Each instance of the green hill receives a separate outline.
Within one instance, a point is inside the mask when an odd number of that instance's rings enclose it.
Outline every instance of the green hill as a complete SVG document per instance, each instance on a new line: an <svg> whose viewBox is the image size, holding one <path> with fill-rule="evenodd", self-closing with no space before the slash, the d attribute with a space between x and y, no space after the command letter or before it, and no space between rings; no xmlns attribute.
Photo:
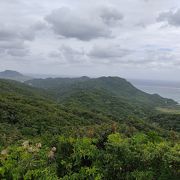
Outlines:
<svg viewBox="0 0 180 180"><path fill-rule="evenodd" d="M58 102L67 104L74 103L80 105L81 107L84 106L89 109L94 110L106 112L109 114L116 114L119 116L125 114L127 115L136 113L141 115L148 112L151 108L152 111L156 107L160 107L172 105L176 105L176 102L170 99L163 98L158 95L151 95L141 91L136 88L126 80L118 77L106 77L94 78L83 77L79 78L60 78L36 79L25 82L34 87L42 88L49 92L54 99Z"/></svg>
<svg viewBox="0 0 180 180"><path fill-rule="evenodd" d="M87 110L106 115L116 121L121 122L125 122L128 116L139 118L143 118L148 122L150 118L150 123L155 122L157 126L161 127L165 127L167 129L171 129L170 127L172 127L170 122L173 121L174 123L174 118L170 119L166 118L163 119L162 117L160 121L157 120L159 116L159 112L157 112L157 107L161 107L166 108L172 107L174 108L177 103L171 99L163 98L157 94L151 95L140 90L136 88L130 83L124 79L117 77L105 77L95 78L82 77L78 78L59 78L37 79L32 80L25 82L32 86L37 87L44 89L52 95L56 101L69 107L75 107ZM172 129L177 130L179 128L174 128L179 121L177 119ZM162 125L167 123L167 126Z"/></svg>
<svg viewBox="0 0 180 180"><path fill-rule="evenodd" d="M26 81L26 83L34 87L42 88L47 90L59 101L66 99L64 98L68 98L71 96L75 93L80 93L83 91L99 91L106 92L112 96L116 97L124 102L130 103L135 105L152 106L156 107L157 106L162 106L173 105L177 104L176 102L170 99L160 97L160 96L156 94L152 95L149 94L139 90L136 88L130 83L124 79L117 77L106 77L94 78L83 77L79 78L60 78L36 79L28 81Z"/></svg>
<svg viewBox="0 0 180 180"><path fill-rule="evenodd" d="M122 125L122 129L125 133L127 127L134 127L135 130L140 130L147 131L157 128L140 119L147 116L151 109L146 108L139 104L134 104L118 96L113 93L101 88L88 88L83 86L82 79L79 82L82 87L77 87L73 89L68 86L68 91L65 91L65 87L58 95L60 100L56 101L53 99L58 96L53 94L54 91L31 87L25 84L10 80L0 80L0 131L2 143L11 142L15 139L20 139L24 137L41 136L47 133L54 134L71 133L70 129L79 129L77 128L86 129L85 127L101 128L106 125L109 129L115 122ZM78 86L73 83L73 86Z"/></svg>
<svg viewBox="0 0 180 180"><path fill-rule="evenodd" d="M52 134L56 134L61 133L62 127L71 126L81 126L97 124L106 123L110 123L112 120L102 115L91 112L87 110L81 110L79 107L74 110L63 106L57 103L50 98L47 93L38 89L30 87L24 84L13 81L7 80L0 80L0 127L1 139L3 136L3 134L11 138L19 138L23 136L32 136L41 135L46 132L51 132Z"/></svg>

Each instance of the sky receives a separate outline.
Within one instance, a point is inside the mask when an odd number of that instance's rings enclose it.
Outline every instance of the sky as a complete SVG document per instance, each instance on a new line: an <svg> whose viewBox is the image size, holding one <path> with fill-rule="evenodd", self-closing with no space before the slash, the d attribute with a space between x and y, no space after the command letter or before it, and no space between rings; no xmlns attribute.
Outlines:
<svg viewBox="0 0 180 180"><path fill-rule="evenodd" d="M175 81L179 80L180 74L180 0L77 0L0 0L0 71L8 69L19 71L23 73L42 74L50 74L62 76L120 76L125 78L167 80Z"/></svg>

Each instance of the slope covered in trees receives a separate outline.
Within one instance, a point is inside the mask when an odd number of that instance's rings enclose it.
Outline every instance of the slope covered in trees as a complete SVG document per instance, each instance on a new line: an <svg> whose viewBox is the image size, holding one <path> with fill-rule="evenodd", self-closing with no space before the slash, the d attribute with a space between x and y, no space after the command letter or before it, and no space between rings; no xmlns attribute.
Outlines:
<svg viewBox="0 0 180 180"><path fill-rule="evenodd" d="M108 115L112 117L113 119L121 121L123 119L129 116L134 116L144 118L154 113L156 107L171 106L176 105L176 102L170 99L160 97L159 95L151 95L141 91L136 88L126 80L118 77L106 77L94 78L83 77L79 78L59 78L37 79L32 80L25 82L31 86L44 89L58 102L67 106L71 106L80 107L83 109L87 109L94 112Z"/></svg>
<svg viewBox="0 0 180 180"><path fill-rule="evenodd" d="M113 122L124 124L125 128L129 126L129 124L136 129L146 129L149 130L155 128L143 120L138 121L138 117L144 117L146 110L141 107L133 105L116 97L112 96L113 95L99 90L93 91L84 91L80 93L76 92L67 98L60 104L53 100L53 97L43 90L31 87L24 84L13 81L7 80L0 80L0 127L1 139L2 143L15 141L13 139L19 139L25 136L40 136L46 133L54 134L58 134L66 131L66 129L75 127L80 126L80 127L102 125L106 124L110 126L114 123Z"/></svg>
<svg viewBox="0 0 180 180"><path fill-rule="evenodd" d="M57 99L61 100L61 98L64 98L69 96L75 92L79 91L96 90L105 91L115 96L131 103L152 106L165 106L169 105L176 104L176 102L170 99L160 97L160 96L155 94L151 95L142 91L141 91L136 88L130 83L124 79L117 77L106 77L94 78L83 77L79 78L60 78L36 79L28 81L26 81L26 83L34 87L42 88L51 91Z"/></svg>
<svg viewBox="0 0 180 180"><path fill-rule="evenodd" d="M88 111L79 109L73 110L73 108L67 108L55 102L49 98L47 94L42 91L41 90L29 87L21 83L18 83L14 81L0 80L0 121L1 127L0 125L1 140L4 136L5 142L9 136L9 139L22 137L24 134L25 136L32 135L30 136L40 135L46 132L51 132L52 134L56 134L61 132L61 128L67 126L85 125L96 124L111 122L111 120L105 116Z"/></svg>

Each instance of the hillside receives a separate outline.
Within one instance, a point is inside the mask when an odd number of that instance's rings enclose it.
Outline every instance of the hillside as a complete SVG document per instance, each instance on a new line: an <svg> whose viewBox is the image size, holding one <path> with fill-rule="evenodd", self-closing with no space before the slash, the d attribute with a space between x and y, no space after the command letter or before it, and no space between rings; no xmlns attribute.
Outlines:
<svg viewBox="0 0 180 180"><path fill-rule="evenodd" d="M116 121L121 122L125 122L129 116L146 119L146 121L151 123L155 122L156 126L163 127L169 130L171 129L179 131L178 126L179 119L177 115L175 115L175 118L168 118L168 115L163 116L160 121L158 119L161 113L162 112L157 111L158 107L168 108L172 107L174 109L177 103L171 99L163 98L156 94L151 95L140 90L136 88L130 83L124 79L117 77L105 77L95 78L82 77L78 78L59 78L37 79L32 80L25 82L32 86L41 88L49 92L56 101L69 107L76 107L95 112L96 113L104 114ZM171 120L172 122L173 125L171 125Z"/></svg>
<svg viewBox="0 0 180 180"><path fill-rule="evenodd" d="M112 120L105 116L88 111L79 109L73 110L73 108L69 109L69 108L58 104L52 100L48 94L38 89L30 87L24 84L13 81L7 80L0 80L0 123L1 135L8 133L10 138L20 138L18 136L29 136L40 135L46 132L50 132L53 134L57 134L61 132L62 127L69 126L77 126L98 124L105 123L112 123Z"/></svg>
<svg viewBox="0 0 180 180"><path fill-rule="evenodd" d="M160 97L160 96L156 94L152 95L149 94L139 90L136 88L130 83L124 79L117 77L106 77L94 78L83 77L79 78L57 78L39 79L35 79L28 81L24 82L34 87L42 88L47 90L50 92L60 101L66 97L72 96L71 95L75 92L87 91L96 90L105 91L109 93L111 93L111 95L121 99L122 101L126 101L137 105L142 104L140 105L155 106L162 106L173 105L177 104L176 102L170 99Z"/></svg>
<svg viewBox="0 0 180 180"><path fill-rule="evenodd" d="M4 70L6 71L0 72L0 79L7 79L14 80L22 82L32 79L33 78L24 75L16 71L8 70Z"/></svg>
<svg viewBox="0 0 180 180"><path fill-rule="evenodd" d="M18 82L10 80L0 80L0 175L0 179L57 179L112 179L117 179L122 176L122 180L127 179L156 179L160 178L166 180L171 178L178 179L179 175L178 171L179 157L178 159L179 146L178 133L174 131L168 131L157 126L157 116L149 122L147 119L148 113L153 113L152 104L163 104L164 100L160 98L156 103L151 99L151 105L146 105L150 101L141 103L142 99L135 104L135 99L120 96L117 92L113 92L112 83L109 87L105 82L94 87L96 82L86 82L87 78L80 79L74 85L74 80L70 80L67 84L62 83L64 87L58 91L59 87L52 90L37 88ZM171 120L164 117L160 117L159 121L163 122L164 120L170 122ZM169 122L163 127L169 130ZM132 91L128 91L123 93L129 93ZM179 121L173 121L175 124ZM109 89L105 89L106 85ZM59 97L57 102L56 97Z"/></svg>
<svg viewBox="0 0 180 180"><path fill-rule="evenodd" d="M131 126L138 130L139 129L146 130L155 129L157 128L138 118L146 116L151 110L138 105L131 104L131 102L127 102L105 91L99 89L86 91L76 91L66 98L59 104L49 92L42 89L35 88L12 80L0 80L0 109L1 139L5 133L6 135L7 141L12 141L9 139L18 139L24 136L39 136L46 132L54 134L64 133L66 128L90 126L102 125L106 124L110 127L114 122L124 124L124 128Z"/></svg>

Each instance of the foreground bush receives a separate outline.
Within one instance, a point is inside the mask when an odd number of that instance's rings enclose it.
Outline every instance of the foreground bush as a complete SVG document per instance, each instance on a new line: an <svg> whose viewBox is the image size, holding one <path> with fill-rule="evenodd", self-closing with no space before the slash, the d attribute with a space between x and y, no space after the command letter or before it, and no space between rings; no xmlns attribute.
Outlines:
<svg viewBox="0 0 180 180"><path fill-rule="evenodd" d="M62 179L66 180L71 179L75 180L94 179L98 180L103 179L131 179L143 180L145 179L150 180L154 179L163 180L174 180L179 179L180 151L180 145L171 143L162 139L154 133L142 134L137 134L130 138L124 137L118 133L111 134L106 137L100 137L99 139L87 138L82 138L60 137L56 140L55 145L57 147L46 147L46 144L41 146L37 144L25 143L23 145L15 146L11 146L1 151L0 172L0 179L52 179Z"/></svg>

